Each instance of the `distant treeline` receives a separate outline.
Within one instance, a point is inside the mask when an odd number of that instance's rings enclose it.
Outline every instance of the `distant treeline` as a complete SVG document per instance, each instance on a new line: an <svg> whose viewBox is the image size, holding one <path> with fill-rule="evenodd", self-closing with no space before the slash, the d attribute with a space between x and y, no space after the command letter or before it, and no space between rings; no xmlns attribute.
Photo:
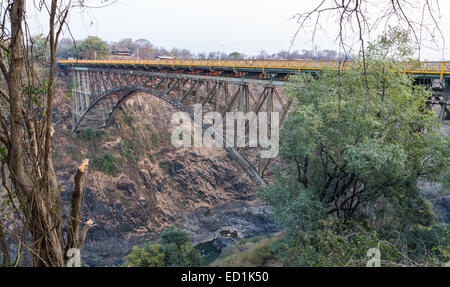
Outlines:
<svg viewBox="0 0 450 287"><path fill-rule="evenodd" d="M331 60L338 59L338 53L333 50L323 50L313 49L315 50L290 51L284 50L274 54L270 54L263 50L256 55L246 55L237 51L228 54L222 51L218 51L194 53L187 49L174 48L170 50L163 47L156 47L150 41L143 39L133 40L129 38L120 40L119 42L107 42L97 37L92 36L82 40L62 39L59 44L57 54L57 58L99 59L103 59L111 55L111 51L123 51L135 58L146 59L154 59L161 56L170 56L174 58L195 59L230 59L234 60L251 59L310 59Z"/></svg>

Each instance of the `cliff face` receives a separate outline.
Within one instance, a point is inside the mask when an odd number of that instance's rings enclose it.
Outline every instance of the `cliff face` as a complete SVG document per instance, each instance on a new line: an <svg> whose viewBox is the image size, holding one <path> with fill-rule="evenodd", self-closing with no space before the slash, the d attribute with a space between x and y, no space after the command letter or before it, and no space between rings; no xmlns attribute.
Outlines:
<svg viewBox="0 0 450 287"><path fill-rule="evenodd" d="M115 124L109 128L102 131L87 130L78 134L71 133L70 102L62 97L56 102L55 125L56 132L55 161L63 192L62 199L69 203L73 189L73 178L76 167L83 158L90 158L89 172L86 183L84 203L84 220L93 218L97 225L90 230L82 255L85 262L91 266L119 264L122 258L129 253L133 245L157 239L162 230L172 224L191 233L192 240L196 243L213 239L223 228L235 231L242 237L257 235L275 231L280 228L270 222L268 209L255 200L256 185L239 166L221 148L174 148L170 142L171 127L170 120L175 108L161 100L151 96L142 94L130 99L116 115ZM67 211L70 205L66 204Z"/></svg>

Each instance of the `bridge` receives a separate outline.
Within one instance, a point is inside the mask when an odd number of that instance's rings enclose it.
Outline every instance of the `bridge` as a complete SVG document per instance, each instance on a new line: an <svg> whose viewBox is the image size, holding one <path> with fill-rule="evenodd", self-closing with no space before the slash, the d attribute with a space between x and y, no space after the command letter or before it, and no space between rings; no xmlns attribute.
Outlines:
<svg viewBox="0 0 450 287"><path fill-rule="evenodd" d="M257 114L261 111L280 113L280 126L284 120L291 103L283 97L280 90L291 75L302 73L317 73L324 69L346 69L352 62L299 60L140 60L60 60L57 66L65 73L72 73L73 81L73 104L72 109L73 131L89 128L104 128L111 124L115 113L129 98L142 91L165 100L179 109L193 115L190 107L195 104L201 104L205 112L216 111L224 115L228 111L251 112ZM450 118L450 62L426 62L414 67L406 67L400 72L411 74L415 77L417 83L432 86L432 80L438 80L442 88L434 92L430 104L442 105L441 119ZM248 148L226 148L241 164L251 177L255 177L261 182L270 160L254 157Z"/></svg>

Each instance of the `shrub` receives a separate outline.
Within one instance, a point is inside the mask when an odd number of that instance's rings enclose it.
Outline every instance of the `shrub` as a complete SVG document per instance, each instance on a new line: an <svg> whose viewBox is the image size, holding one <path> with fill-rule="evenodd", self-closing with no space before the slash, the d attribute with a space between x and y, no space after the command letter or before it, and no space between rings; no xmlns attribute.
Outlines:
<svg viewBox="0 0 450 287"><path fill-rule="evenodd" d="M165 266L165 253L161 252L159 244L147 244L141 247L135 245L132 250L132 253L125 257L126 263L127 266L138 267L161 267Z"/></svg>
<svg viewBox="0 0 450 287"><path fill-rule="evenodd" d="M188 242L189 242L188 234L185 232L178 229L173 226L171 226L165 230L161 233L161 240L162 244L169 244L173 243L178 247L179 247Z"/></svg>
<svg viewBox="0 0 450 287"><path fill-rule="evenodd" d="M117 163L116 165L117 160L113 154L109 152L104 152L100 154L95 156L93 162L95 167L99 170L103 171L105 173L109 173L118 170Z"/></svg>
<svg viewBox="0 0 450 287"><path fill-rule="evenodd" d="M135 150L134 149L133 144L130 140L126 139L122 139L120 143L120 146L121 156L125 158L130 162L133 164L136 164L137 162L137 158L138 158Z"/></svg>
<svg viewBox="0 0 450 287"><path fill-rule="evenodd" d="M450 259L450 241L448 226L438 225L428 228L422 228L403 234L394 233L390 236L356 222L344 226L340 224L336 217L329 217L320 221L318 229L310 232L287 233L285 237L275 245L274 250L285 266L335 266L339 267L356 266L365 266L368 260L367 255L368 250L372 248L379 248L381 257L381 266L439 266Z"/></svg>
<svg viewBox="0 0 450 287"><path fill-rule="evenodd" d="M92 128L88 128L88 129L83 130L79 133L79 137L86 140L91 140L96 138L102 135L102 133L101 131L97 131Z"/></svg>
<svg viewBox="0 0 450 287"><path fill-rule="evenodd" d="M211 266L234 267L256 267L267 266L268 263L277 262L276 254L273 245L275 247L280 239L278 235L273 238L265 238L259 237L255 239L242 239L233 244L226 247L222 251L219 257Z"/></svg>
<svg viewBox="0 0 450 287"><path fill-rule="evenodd" d="M158 266L189 267L201 266L203 264L204 260L203 256L192 246L187 233L172 226L162 232L161 237L161 244L149 243L141 247L137 246L133 247L133 250L131 254L125 257L126 262L125 265L135 267L154 267Z"/></svg>
<svg viewBox="0 0 450 287"><path fill-rule="evenodd" d="M430 259L441 262L446 262L450 260L450 224L437 224L429 227L418 227L410 231L405 234L407 247L410 250L409 255L414 258L414 257L418 257L423 254L427 254Z"/></svg>

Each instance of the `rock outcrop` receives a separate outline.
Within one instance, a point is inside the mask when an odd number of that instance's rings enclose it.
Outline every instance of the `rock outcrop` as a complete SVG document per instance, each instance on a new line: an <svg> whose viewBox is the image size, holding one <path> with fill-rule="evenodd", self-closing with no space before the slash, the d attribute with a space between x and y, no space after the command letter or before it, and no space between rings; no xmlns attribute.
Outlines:
<svg viewBox="0 0 450 287"><path fill-rule="evenodd" d="M84 158L91 158L91 163L87 177L83 209L85 220L92 219L97 223L89 232L82 254L83 261L91 266L107 266L120 264L124 256L130 253L132 246L157 239L162 230L173 224L189 232L194 243L212 240L222 230L230 229L237 232L239 237L248 237L278 231L279 227L270 222L270 210L254 199L258 186L224 150L219 148L175 148L170 144L171 116L177 110L165 102L149 95L141 95L127 101L122 112L117 112L115 125L103 131L75 135L70 132L70 103L61 99L56 105L56 144L55 153L57 170L63 190L62 199L69 203L73 189L73 177L76 165ZM102 170L102 163L98 156L106 153L109 155L108 169Z"/></svg>

